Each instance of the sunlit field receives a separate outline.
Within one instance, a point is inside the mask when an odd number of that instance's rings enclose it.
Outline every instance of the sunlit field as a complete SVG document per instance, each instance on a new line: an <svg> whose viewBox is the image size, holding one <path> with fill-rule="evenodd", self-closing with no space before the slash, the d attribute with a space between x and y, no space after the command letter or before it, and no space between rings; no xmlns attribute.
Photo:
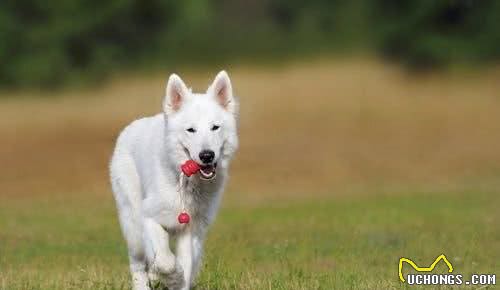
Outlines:
<svg viewBox="0 0 500 290"><path fill-rule="evenodd" d="M410 287L398 281L398 259L403 256L427 266L440 254L446 254L458 273L500 273L500 109L500 69L414 75L370 59L303 61L274 67L240 66L227 68L241 103L240 126L241 146L231 169L231 177L220 214L208 237L203 269L196 289L434 289L430 286ZM0 108L0 289L129 289L126 249L118 225L108 179L108 161L119 131L133 119L159 112L169 68L163 72L117 75L100 87L91 89L68 89L54 93L22 92L2 92ZM177 72L196 91L205 90L215 75L216 69L187 69Z"/></svg>

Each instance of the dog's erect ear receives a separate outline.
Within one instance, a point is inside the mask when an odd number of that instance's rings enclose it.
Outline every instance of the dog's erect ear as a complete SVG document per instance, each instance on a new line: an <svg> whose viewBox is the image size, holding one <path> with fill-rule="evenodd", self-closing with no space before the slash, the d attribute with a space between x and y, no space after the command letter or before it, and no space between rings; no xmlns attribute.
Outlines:
<svg viewBox="0 0 500 290"><path fill-rule="evenodd" d="M228 74L224 71L220 71L215 78L214 82L212 84L208 89L208 93L213 95L221 106L228 111L235 114L236 107L236 103L234 99L233 94L231 83Z"/></svg>
<svg viewBox="0 0 500 290"><path fill-rule="evenodd" d="M179 76L173 73L169 78L167 84L166 90L166 94L163 103L163 107L164 111L167 115L175 112L179 110L183 103L189 95L189 91L185 84Z"/></svg>

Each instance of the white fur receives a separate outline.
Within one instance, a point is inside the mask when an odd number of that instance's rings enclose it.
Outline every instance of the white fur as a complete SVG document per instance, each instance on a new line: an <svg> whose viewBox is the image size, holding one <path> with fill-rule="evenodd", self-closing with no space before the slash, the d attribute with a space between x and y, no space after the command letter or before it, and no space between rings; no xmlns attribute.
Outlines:
<svg viewBox="0 0 500 290"><path fill-rule="evenodd" d="M208 227L213 221L217 212L226 179L229 162L238 145L236 116L238 108L227 72L221 71L205 94L196 94L191 92L177 75L171 75L167 84L166 94L163 104L163 113L134 121L121 132L112 157L110 167L111 182L117 206L120 224L128 247L130 266L134 290L150 290L148 283L151 279L158 279L170 289L190 289L199 269L205 235ZM215 180L202 180L198 174L189 177L184 195L184 204L191 217L190 224L180 224L177 219L178 215L182 210L181 197L178 191L180 167L186 160L192 159L201 164L198 153L208 149L214 151L217 164ZM176 238L176 250L172 251L169 243ZM188 132L187 128L195 128L195 133ZM216 130L212 130L214 125L221 126Z"/></svg>

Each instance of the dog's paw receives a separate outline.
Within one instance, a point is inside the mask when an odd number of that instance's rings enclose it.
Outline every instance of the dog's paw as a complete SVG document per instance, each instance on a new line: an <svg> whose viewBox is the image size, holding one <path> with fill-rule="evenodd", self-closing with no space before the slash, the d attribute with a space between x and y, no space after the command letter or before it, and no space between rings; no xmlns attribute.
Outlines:
<svg viewBox="0 0 500 290"><path fill-rule="evenodd" d="M165 274L165 278L166 286L167 286L169 290L178 290L183 288L185 283L184 278L184 272L182 268L179 264L176 264L175 267L174 271L166 275Z"/></svg>
<svg viewBox="0 0 500 290"><path fill-rule="evenodd" d="M166 290L168 289L166 285L159 279L155 279L153 280L149 280L148 286L149 286L151 290Z"/></svg>
<svg viewBox="0 0 500 290"><path fill-rule="evenodd" d="M149 286L151 290L165 290L168 288L167 287L161 276L158 273L150 271L149 273L148 271L148 279L149 281L148 286Z"/></svg>
<svg viewBox="0 0 500 290"><path fill-rule="evenodd" d="M153 263L151 267L151 273L159 275L167 275L171 273L176 271L176 261L174 255L169 255L171 256L157 257L156 259Z"/></svg>
<svg viewBox="0 0 500 290"><path fill-rule="evenodd" d="M153 271L149 272L148 275L149 282L148 286L153 290L178 290L182 289L185 285L184 278L184 273L182 267L177 263L173 268L173 270L168 273L164 273Z"/></svg>

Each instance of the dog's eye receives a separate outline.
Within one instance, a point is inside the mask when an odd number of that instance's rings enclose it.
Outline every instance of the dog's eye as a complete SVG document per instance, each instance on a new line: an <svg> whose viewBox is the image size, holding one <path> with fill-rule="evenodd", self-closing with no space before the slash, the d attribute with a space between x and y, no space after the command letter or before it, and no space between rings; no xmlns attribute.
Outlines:
<svg viewBox="0 0 500 290"><path fill-rule="evenodd" d="M195 133L197 131L193 128L189 128L187 129L186 130L186 131L191 133Z"/></svg>
<svg viewBox="0 0 500 290"><path fill-rule="evenodd" d="M211 129L213 131L215 131L219 129L221 127L217 125L213 125Z"/></svg>

